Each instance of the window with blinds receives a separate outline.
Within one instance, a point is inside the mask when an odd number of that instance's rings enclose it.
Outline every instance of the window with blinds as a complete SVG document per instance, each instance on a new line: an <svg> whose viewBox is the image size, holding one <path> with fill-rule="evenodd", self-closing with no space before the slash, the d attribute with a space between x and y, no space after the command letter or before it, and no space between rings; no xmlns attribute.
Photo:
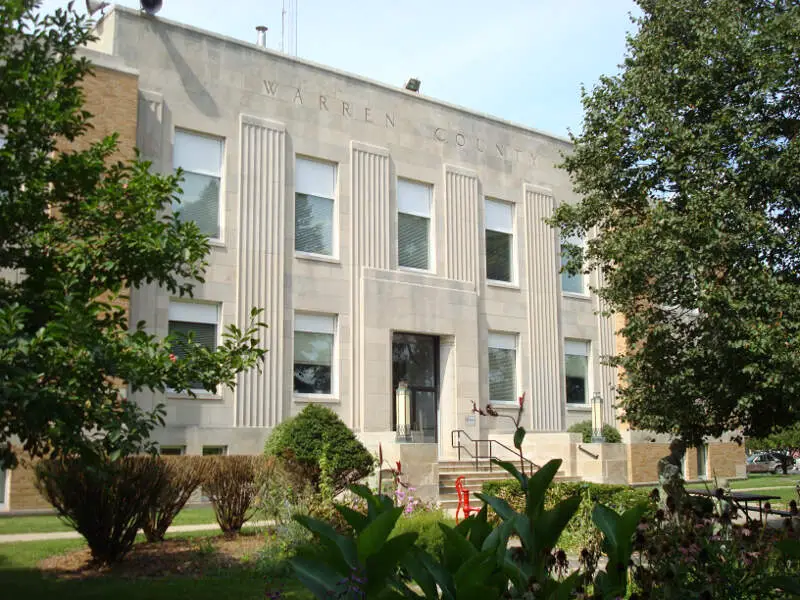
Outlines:
<svg viewBox="0 0 800 600"><path fill-rule="evenodd" d="M294 392L300 394L332 394L333 386L333 364L335 344L335 332L336 320L334 316L314 314L303 314L299 313L295 315L294 336Z"/></svg>
<svg viewBox="0 0 800 600"><path fill-rule="evenodd" d="M561 277L562 292L566 292L580 294L586 294L584 276L581 272L574 275L562 270ZM569 259L569 247L583 248L583 240L578 237L571 237L562 241L560 253L561 255L561 264L562 268L566 265Z"/></svg>
<svg viewBox="0 0 800 600"><path fill-rule="evenodd" d="M173 339L171 349L173 354L179 359L185 356L190 344L203 346L212 351L216 349L218 334L219 306L215 304L207 304L172 301L169 307L169 315L168 330ZM197 390L203 390L203 384L199 381L190 383L191 388Z"/></svg>
<svg viewBox="0 0 800 600"><path fill-rule="evenodd" d="M509 203L495 200L485 199L485 225L486 263L487 279L496 281L511 282L513 277L513 205Z"/></svg>
<svg viewBox="0 0 800 600"><path fill-rule="evenodd" d="M589 364L590 346L590 342L577 340L565 340L565 365L566 387L566 399L568 404L584 404L588 402Z"/></svg>
<svg viewBox="0 0 800 600"><path fill-rule="evenodd" d="M430 270L430 259L431 249L430 238L432 189L429 185L398 178L397 189L398 217L398 266L403 267L424 270Z"/></svg>
<svg viewBox="0 0 800 600"><path fill-rule="evenodd" d="M296 157L295 169L295 251L328 256L334 256L334 229L336 174L336 165L306 158Z"/></svg>
<svg viewBox="0 0 800 600"><path fill-rule="evenodd" d="M216 239L220 239L220 192L224 145L223 139L176 129L173 153L173 168L182 168L184 180L181 185L182 191L179 204L174 207L182 221L194 221L202 233Z"/></svg>
<svg viewBox="0 0 800 600"><path fill-rule="evenodd" d="M495 333L489 332L489 397L490 403L517 402L516 384L517 380L516 371L516 351L517 335Z"/></svg>

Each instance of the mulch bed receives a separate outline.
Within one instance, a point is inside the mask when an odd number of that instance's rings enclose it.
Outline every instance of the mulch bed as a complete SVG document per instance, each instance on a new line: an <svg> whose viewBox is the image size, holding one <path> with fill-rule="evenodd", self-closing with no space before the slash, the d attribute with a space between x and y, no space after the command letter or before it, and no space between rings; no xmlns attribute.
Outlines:
<svg viewBox="0 0 800 600"><path fill-rule="evenodd" d="M110 567L93 565L88 548L50 557L39 562L38 567L44 575L60 579L84 579L107 576L136 579L145 578L155 578L180 575L190 577L201 576L214 570L234 567L242 564L243 558L254 555L265 546L264 534L250 533L231 537L226 536L169 539L159 543L138 543L121 562Z"/></svg>

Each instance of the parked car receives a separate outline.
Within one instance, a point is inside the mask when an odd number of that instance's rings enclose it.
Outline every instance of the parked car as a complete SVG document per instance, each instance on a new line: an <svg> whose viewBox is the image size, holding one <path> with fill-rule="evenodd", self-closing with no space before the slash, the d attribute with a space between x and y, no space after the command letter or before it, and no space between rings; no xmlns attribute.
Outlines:
<svg viewBox="0 0 800 600"><path fill-rule="evenodd" d="M749 456L746 460L746 473L763 473L767 472L775 474L781 469L781 462L770 454L766 453L759 453Z"/></svg>

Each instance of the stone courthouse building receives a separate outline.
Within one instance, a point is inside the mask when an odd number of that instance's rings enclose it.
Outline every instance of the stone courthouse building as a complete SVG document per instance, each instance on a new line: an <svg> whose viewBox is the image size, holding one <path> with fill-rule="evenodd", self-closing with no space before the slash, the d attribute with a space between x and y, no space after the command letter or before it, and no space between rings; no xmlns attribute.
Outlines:
<svg viewBox="0 0 800 600"><path fill-rule="evenodd" d="M599 481L654 482L656 460L667 453L666 440L623 431L624 444L584 444L566 428L591 417L591 398L600 395L604 422L615 424L616 371L600 361L616 349L614 321L599 315L600 303L590 290L597 276L561 276L559 234L544 222L558 203L578 201L566 173L556 167L570 147L568 140L247 43L116 6L96 24L97 40L86 53L99 68L88 92L98 131L119 130L124 144L134 142L158 173L184 169L182 217L194 220L211 239L208 273L191 300L175 298L153 286L131 291L131 322L144 320L155 334L193 331L197 340L215 346L227 325L246 323L251 306L264 307L266 360L262 371L242 374L234 391L198 392L196 398L175 394L136 393L131 398L147 409L164 402L168 426L154 433L164 453L260 453L272 428L313 401L332 408L373 451L381 443L386 454L418 469L422 479L436 474L438 464L475 450L473 440L493 440L511 446L511 420L474 414L472 406L490 404L502 415L516 415L518 396L525 392L526 457L539 464L556 457L564 459L562 474ZM687 456L687 475L744 476L743 450L734 444L714 442L698 457ZM492 453L504 455L496 442Z"/></svg>

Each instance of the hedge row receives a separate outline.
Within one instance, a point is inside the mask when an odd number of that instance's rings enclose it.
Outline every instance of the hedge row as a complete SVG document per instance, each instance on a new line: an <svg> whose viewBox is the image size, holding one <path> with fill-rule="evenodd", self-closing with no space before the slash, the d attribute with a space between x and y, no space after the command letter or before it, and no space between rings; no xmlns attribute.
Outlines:
<svg viewBox="0 0 800 600"><path fill-rule="evenodd" d="M650 490L643 488L633 488L623 485L599 484L584 482L553 482L545 493L545 507L549 509L562 500L575 496L580 496L582 500L575 517L571 520L564 533L559 545L571 551L578 551L582 548L591 546L600 542L600 534L592 522L591 513L595 503L601 503L615 509L620 513L639 504L648 504L649 510L645 516L651 519L657 508L650 497ZM525 513L525 497L517 479L484 482L482 489L483 493L497 496L504 499L517 511ZM499 519L490 508L490 518L494 520Z"/></svg>
<svg viewBox="0 0 800 600"><path fill-rule="evenodd" d="M201 487L212 502L218 524L225 533L237 533L252 514L254 501L263 481L270 476L273 469L273 461L260 456L184 456L178 457L139 456L88 463L74 457L41 461L36 467L36 485L43 496L53 505L64 520L85 537L96 562L106 564L120 560L132 548L138 529L143 529L149 542L161 540L175 517L196 490Z"/></svg>

